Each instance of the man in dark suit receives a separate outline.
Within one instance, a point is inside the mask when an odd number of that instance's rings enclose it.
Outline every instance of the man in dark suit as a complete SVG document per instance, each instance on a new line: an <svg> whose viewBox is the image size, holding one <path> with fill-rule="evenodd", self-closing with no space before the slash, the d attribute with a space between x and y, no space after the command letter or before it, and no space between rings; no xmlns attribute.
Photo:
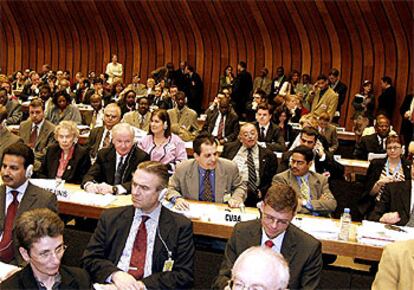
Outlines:
<svg viewBox="0 0 414 290"><path fill-rule="evenodd" d="M311 166L310 170L321 174L329 174L329 181L334 180L344 180L344 168L341 164L334 160L332 153L329 152L323 148L322 144L318 143L318 133L316 129L309 127L304 127L300 133L299 138L299 145L303 145L313 150L314 154L314 166ZM278 173L285 171L289 168L289 160L292 154L293 145L290 150L282 155L281 159L279 164Z"/></svg>
<svg viewBox="0 0 414 290"><path fill-rule="evenodd" d="M277 73L276 77L272 80L271 89L269 96L269 103L272 104L274 103L274 98L278 96L279 92L283 85L286 80L286 77L284 73L284 68L281 66L277 68Z"/></svg>
<svg viewBox="0 0 414 290"><path fill-rule="evenodd" d="M91 103L90 102L90 97L95 94L96 94L100 95L104 100L104 93L103 84L103 80L99 78L95 78L92 82L93 84L93 88L89 88L85 90L83 95L82 98L82 103L87 104Z"/></svg>
<svg viewBox="0 0 414 290"><path fill-rule="evenodd" d="M247 197L245 201L245 206L255 207L258 201L262 200L266 194L267 190L271 186L273 176L276 174L277 168L277 159L275 154L271 150L262 147L258 145L258 135L256 127L250 123L246 123L240 128L239 140L225 144L221 157L234 161L238 167L242 180L247 184ZM251 167L249 164L249 156L251 156Z"/></svg>
<svg viewBox="0 0 414 290"><path fill-rule="evenodd" d="M88 273L83 269L61 265L61 260L66 249L63 238L64 224L57 214L45 208L29 210L25 212L17 219L15 228L17 245L19 245L19 251L27 264L22 270L17 272L9 278L1 283L1 289L39 289L39 284L49 287L58 284L60 289L91 289L90 279Z"/></svg>
<svg viewBox="0 0 414 290"><path fill-rule="evenodd" d="M134 142L135 131L128 123L120 123L113 127L113 146L101 149L98 153L96 161L89 170L83 179L82 186L86 191L90 192L106 194L125 194L131 190L131 184L132 174L139 164L144 161L149 160L149 155L139 148Z"/></svg>
<svg viewBox="0 0 414 290"><path fill-rule="evenodd" d="M29 179L33 171L34 155L30 147L22 143L16 143L6 148L3 153L1 169L1 176L3 184L0 188L0 231L1 235L0 248L0 260L7 263L11 263L22 264L22 259L14 247L12 241L12 234L14 222L22 213L28 210L36 208L48 208L57 212L57 200L55 195L36 186L29 183Z"/></svg>
<svg viewBox="0 0 414 290"><path fill-rule="evenodd" d="M333 123L339 124L339 120L341 115L341 108L344 102L346 97L347 87L344 83L340 81L339 76L339 72L336 68L332 68L328 76L329 84L329 85L338 95L338 102L337 106L336 111L332 120Z"/></svg>
<svg viewBox="0 0 414 290"><path fill-rule="evenodd" d="M31 147L34 152L35 156L35 170L39 169L42 159L46 153L46 149L51 145L56 143L54 137L54 132L55 126L49 121L45 119L45 115L44 104L40 98L36 98L31 101L29 108L29 119L21 123L19 129L19 136L23 139L24 143Z"/></svg>
<svg viewBox="0 0 414 290"><path fill-rule="evenodd" d="M195 111L200 114L202 111L203 86L203 84L200 75L195 72L193 67L189 65L187 65L185 69L186 75L187 75L186 82L186 87L185 85L186 92L185 92L188 99L188 106Z"/></svg>
<svg viewBox="0 0 414 290"><path fill-rule="evenodd" d="M269 149L274 152L282 152L286 150L285 141L283 135L280 131L277 125L271 122L272 116L271 111L271 107L268 103L259 104L256 115L256 126L258 133L258 138L259 144Z"/></svg>
<svg viewBox="0 0 414 290"><path fill-rule="evenodd" d="M119 123L121 119L121 110L117 104L111 103L105 107L104 112L104 126L98 127L91 130L88 140L87 147L92 160L93 162L96 158L98 150L104 148L108 148L111 142L112 138L112 129L115 125Z"/></svg>
<svg viewBox="0 0 414 290"><path fill-rule="evenodd" d="M321 243L313 237L294 226L291 222L295 215L298 204L298 198L296 193L290 186L278 183L274 183L269 189L263 203L259 208L261 213L261 219L238 223L234 228L233 233L226 246L224 257L218 276L213 283L213 288L218 289L223 289L231 277L231 270L235 261L240 254L250 247L262 245L271 248L273 251L281 253L287 261L289 265L290 278L289 283L289 289L316 289L319 283L322 266L322 262Z"/></svg>
<svg viewBox="0 0 414 290"><path fill-rule="evenodd" d="M235 109L238 115L243 119L246 112L246 104L249 98L250 98L250 94L253 88L253 82L251 74L247 70L247 64L243 61L239 61L237 69L238 69L238 73L234 81L233 86L231 97Z"/></svg>
<svg viewBox="0 0 414 290"><path fill-rule="evenodd" d="M392 81L390 77L386 76L385 76L381 78L381 83L382 93L378 98L378 105L377 112L385 114L390 120L395 112L394 111L396 103L396 91L394 87L392 85Z"/></svg>
<svg viewBox="0 0 414 290"><path fill-rule="evenodd" d="M239 120L238 116L230 109L230 102L229 98L225 97L219 100L219 110L214 111L208 114L202 130L208 134L214 136L219 142L222 145L227 142L231 142L236 140L240 129Z"/></svg>
<svg viewBox="0 0 414 290"><path fill-rule="evenodd" d="M161 289L186 289L191 288L193 281L193 261L195 250L193 240L193 234L191 221L181 215L172 212L160 204L168 182L168 173L167 166L155 161L148 161L140 164L134 174L132 189L132 205L108 210L103 213L96 229L84 253L82 260L83 266L90 274L93 281L100 283L112 283L119 289Z"/></svg>
<svg viewBox="0 0 414 290"><path fill-rule="evenodd" d="M374 127L375 129L375 133L370 135L363 136L360 141L360 142L356 144L355 149L353 154L357 159L366 160L368 159L368 153L386 153L385 147L386 145L386 140L390 132L390 121L387 116L383 115L384 114L379 114L376 118L376 122Z"/></svg>
<svg viewBox="0 0 414 290"><path fill-rule="evenodd" d="M40 87L42 83L42 82L38 73L33 73L31 76L31 82L25 85L25 86L22 91L22 92L18 98L24 102L26 101L31 97L39 96L40 91Z"/></svg>
<svg viewBox="0 0 414 290"><path fill-rule="evenodd" d="M370 220L378 221L383 223L402 226L407 226L414 227L414 215L413 192L412 181L408 179L408 181L389 183L385 185L379 202L377 202L374 210L369 217ZM412 163L411 170L411 178L414 179L414 167Z"/></svg>

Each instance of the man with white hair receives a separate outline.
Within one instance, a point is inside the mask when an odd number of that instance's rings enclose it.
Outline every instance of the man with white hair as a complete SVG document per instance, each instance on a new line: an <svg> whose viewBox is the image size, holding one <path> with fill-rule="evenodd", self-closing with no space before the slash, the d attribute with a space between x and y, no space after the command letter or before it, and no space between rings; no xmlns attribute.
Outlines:
<svg viewBox="0 0 414 290"><path fill-rule="evenodd" d="M89 192L107 194L121 194L130 193L131 185L132 174L141 162L149 160L149 155L137 147L134 141L135 133L133 127L126 123L119 123L112 128L112 142L113 146L99 150L96 161L83 178L82 187Z"/></svg>
<svg viewBox="0 0 414 290"><path fill-rule="evenodd" d="M281 254L274 252L270 248L255 246L257 247L252 247L243 252L237 259L232 270L232 277L226 289L257 289L280 290L287 289L289 278L289 269L286 261Z"/></svg>

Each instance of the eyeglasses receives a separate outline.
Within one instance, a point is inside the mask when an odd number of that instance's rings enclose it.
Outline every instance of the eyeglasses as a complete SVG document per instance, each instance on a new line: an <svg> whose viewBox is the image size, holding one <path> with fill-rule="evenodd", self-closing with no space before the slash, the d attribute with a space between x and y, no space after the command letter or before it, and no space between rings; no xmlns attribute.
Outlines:
<svg viewBox="0 0 414 290"><path fill-rule="evenodd" d="M113 119L118 118L118 115L105 114L104 116L108 118L112 118Z"/></svg>
<svg viewBox="0 0 414 290"><path fill-rule="evenodd" d="M391 147L387 147L386 149L390 151L401 149L401 146L395 146Z"/></svg>
<svg viewBox="0 0 414 290"><path fill-rule="evenodd" d="M273 224L276 222L276 224L279 224L284 226L288 226L290 223L290 221L285 219L278 219L272 216L265 213L263 213L263 219L264 219L266 223Z"/></svg>
<svg viewBox="0 0 414 290"><path fill-rule="evenodd" d="M266 290L266 287L262 285L252 284L254 285L246 285L244 282L231 279L232 280L228 280L227 285L230 288L228 289L239 290Z"/></svg>
<svg viewBox="0 0 414 290"><path fill-rule="evenodd" d="M62 244L53 251L47 250L36 255L41 259L44 260L49 260L52 256L54 254L59 258L61 258L66 250L67 249L67 245Z"/></svg>

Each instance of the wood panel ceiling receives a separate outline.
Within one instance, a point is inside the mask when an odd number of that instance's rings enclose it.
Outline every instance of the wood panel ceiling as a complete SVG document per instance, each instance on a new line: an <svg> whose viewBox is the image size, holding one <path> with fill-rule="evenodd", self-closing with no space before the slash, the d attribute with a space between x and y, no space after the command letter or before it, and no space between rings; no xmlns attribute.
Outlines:
<svg viewBox="0 0 414 290"><path fill-rule="evenodd" d="M181 60L186 60L195 67L205 83L204 104L217 93L219 76L227 64L235 66L239 60L247 61L249 71L255 76L262 67L267 67L272 75L281 64L288 73L292 68L310 74L314 80L321 72L327 73L331 67L338 68L342 74L342 81L348 85L348 98L343 108L349 128L350 122L352 97L359 90L363 79L374 79L377 96L380 90L379 79L386 74L395 80L398 96L398 108L406 94L414 90L413 65L414 24L413 17L413 1L176 1L11 1L1 0L0 5L1 26L0 31L0 66L4 74L29 67L39 69L43 63L50 63L53 69L67 69L72 72L103 71L112 54L116 53L125 70L125 80L129 82L133 73L139 73L145 80L152 69L172 61L177 67ZM395 116L394 122L399 123L399 117Z"/></svg>

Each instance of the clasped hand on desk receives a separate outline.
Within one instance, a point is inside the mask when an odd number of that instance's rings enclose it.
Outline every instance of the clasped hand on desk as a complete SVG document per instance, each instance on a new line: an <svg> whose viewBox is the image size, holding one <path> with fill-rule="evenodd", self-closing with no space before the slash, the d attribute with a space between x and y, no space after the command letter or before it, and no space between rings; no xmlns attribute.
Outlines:
<svg viewBox="0 0 414 290"><path fill-rule="evenodd" d="M95 183L91 183L86 186L85 187L85 191L92 193L107 194L112 194L113 192L113 186L110 185L104 182L105 183L98 183L100 184Z"/></svg>

